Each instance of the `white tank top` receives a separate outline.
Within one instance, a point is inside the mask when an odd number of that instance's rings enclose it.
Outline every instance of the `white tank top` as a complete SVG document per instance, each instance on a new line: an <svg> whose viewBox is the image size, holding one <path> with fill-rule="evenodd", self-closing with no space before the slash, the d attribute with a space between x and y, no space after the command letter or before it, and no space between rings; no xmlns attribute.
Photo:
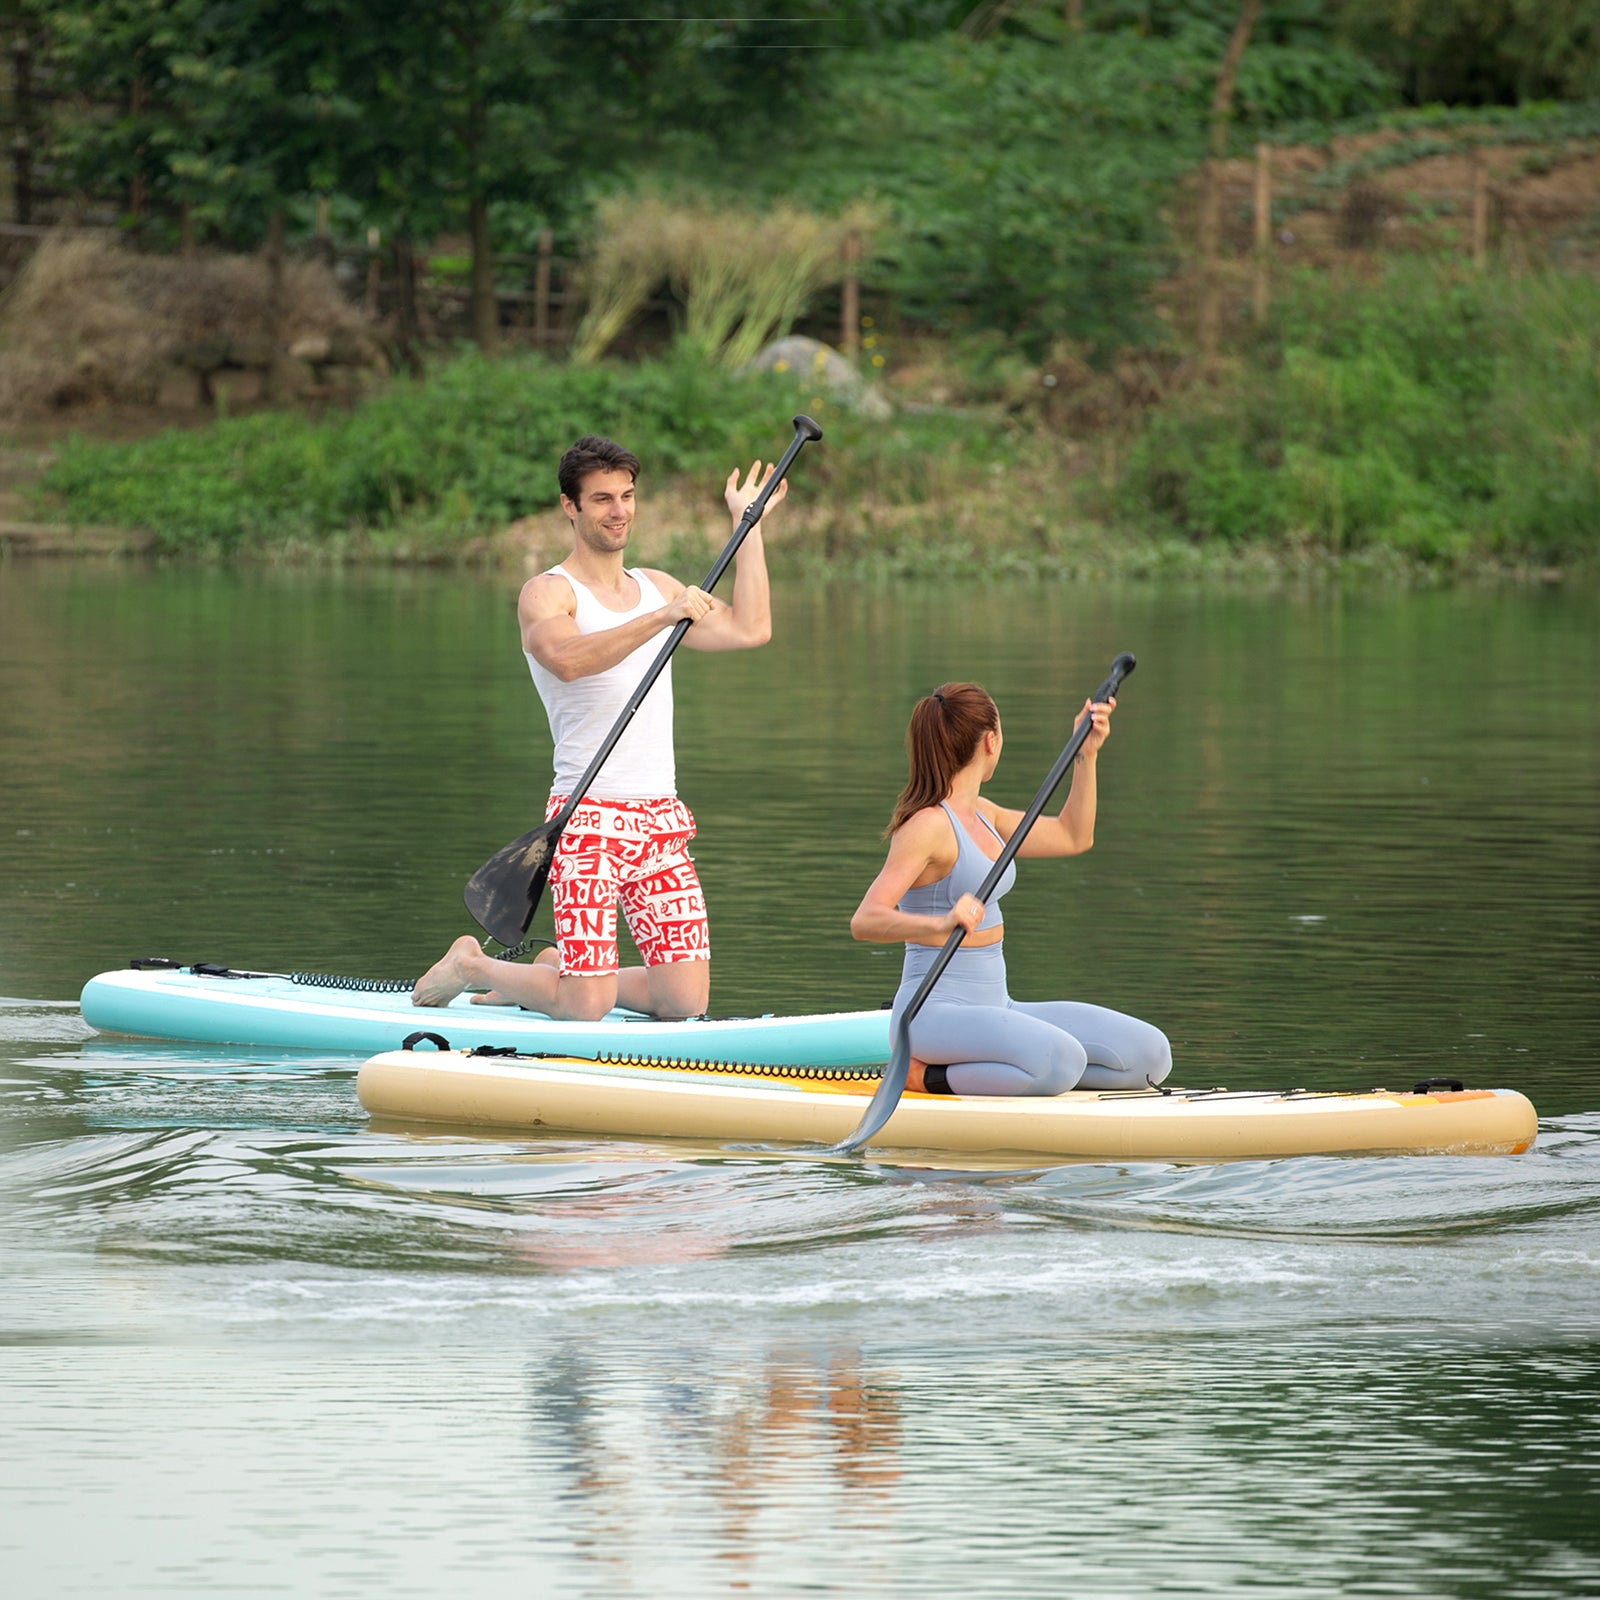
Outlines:
<svg viewBox="0 0 1600 1600"><path fill-rule="evenodd" d="M570 795L665 642L668 630L663 630L609 669L565 682L546 670L529 652L523 651L548 717L554 746L554 775L551 794ZM598 799L625 800L676 797L671 669L668 662L586 793ZM557 566L548 571L568 581L576 598L575 622L581 635L609 630L665 606L667 600L640 569L626 569L640 587L640 602L631 610L619 613L606 608L585 585Z"/></svg>

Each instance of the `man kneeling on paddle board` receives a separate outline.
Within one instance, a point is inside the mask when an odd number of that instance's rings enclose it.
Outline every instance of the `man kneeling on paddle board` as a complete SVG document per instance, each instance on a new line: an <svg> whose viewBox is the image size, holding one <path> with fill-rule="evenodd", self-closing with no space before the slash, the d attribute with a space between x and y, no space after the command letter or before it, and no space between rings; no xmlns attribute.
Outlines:
<svg viewBox="0 0 1600 1600"><path fill-rule="evenodd" d="M709 943L703 894L687 847L697 828L676 790L670 662L659 676L560 835L548 876L558 944L529 966L488 957L474 937L462 935L413 988L414 1004L442 1007L469 986L485 986L484 1002L522 1005L565 1020L595 1020L618 1005L666 1019L704 1014L709 1000ZM523 650L552 727L555 774L545 818L556 818L659 651L660 634L687 620L686 645L709 652L756 648L771 638L768 578L758 522L738 547L731 605L657 570L623 566L636 506L637 457L611 440L588 434L563 454L558 470L562 508L572 525L573 549L563 562L526 582L517 609ZM724 499L736 526L775 469L756 461L742 481L737 467L727 478ZM644 966L620 969L616 939L619 901ZM775 507L787 493L787 480L778 483L765 508Z"/></svg>

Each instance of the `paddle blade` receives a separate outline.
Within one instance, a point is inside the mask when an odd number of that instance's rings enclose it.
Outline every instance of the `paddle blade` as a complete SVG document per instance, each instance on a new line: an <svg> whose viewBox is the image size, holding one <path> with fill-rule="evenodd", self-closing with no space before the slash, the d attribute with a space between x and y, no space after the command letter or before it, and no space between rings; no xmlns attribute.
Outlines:
<svg viewBox="0 0 1600 1600"><path fill-rule="evenodd" d="M462 892L467 911L482 928L503 945L510 947L522 940L543 894L560 831L554 820L524 834L500 850L473 874Z"/></svg>
<svg viewBox="0 0 1600 1600"><path fill-rule="evenodd" d="M832 1149L839 1154L852 1154L877 1134L888 1121L899 1104L908 1078L911 1059L908 1020L903 1014L895 1030L893 1051L879 1087L854 1131Z"/></svg>

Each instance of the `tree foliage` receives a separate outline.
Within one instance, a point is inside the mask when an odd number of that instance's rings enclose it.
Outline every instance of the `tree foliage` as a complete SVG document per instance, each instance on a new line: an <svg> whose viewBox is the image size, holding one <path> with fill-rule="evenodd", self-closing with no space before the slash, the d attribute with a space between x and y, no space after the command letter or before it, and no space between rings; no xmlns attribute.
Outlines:
<svg viewBox="0 0 1600 1600"><path fill-rule="evenodd" d="M1579 99L1600 96L1600 8L1591 0L1345 0L1340 9L1343 32L1362 52L1394 74L1412 104L1510 105L1549 99Z"/></svg>
<svg viewBox="0 0 1600 1600"><path fill-rule="evenodd" d="M788 201L833 214L864 198L889 217L874 270L907 314L933 326L999 330L1035 353L1062 335L1103 348L1148 336L1146 287L1167 270L1175 183L1201 155L1206 106L1239 0L784 0L723 0L713 17L698 0L11 0L43 23L57 86L54 162L86 194L112 194L149 224L186 215L232 246L259 241L275 212L310 217L310 195L328 196L345 227L423 239L464 229L471 237L484 296L489 246L526 248L540 229L587 230L603 198L651 183L749 204ZM1600 93L1600 12L1585 0L1266 0L1236 83L1233 136L1240 141L1293 125L1335 123L1413 98L1512 101L1534 95Z"/></svg>
<svg viewBox="0 0 1600 1600"><path fill-rule="evenodd" d="M1208 22L1162 38L1120 29L1069 37L1055 9L980 42L955 33L830 59L817 86L817 103L788 150L761 160L739 142L695 162L694 178L736 189L755 171L770 195L791 194L831 212L860 197L875 201L895 224L879 239L878 275L904 313L932 326L1000 329L1038 351L1061 335L1104 348L1150 335L1145 291L1173 262L1168 216L1177 180L1202 154L1207 108L1224 39ZM1238 122L1251 131L1286 117L1366 111L1391 99L1385 79L1344 50L1267 43L1248 54L1240 80Z"/></svg>
<svg viewBox="0 0 1600 1600"><path fill-rule="evenodd" d="M54 78L67 94L56 119L54 153L71 183L90 194L136 195L153 210L188 208L230 242L247 242L272 210L310 193L340 194L377 225L423 232L461 224L472 195L521 204L556 218L588 204L613 173L687 130L711 130L722 120L769 119L798 103L824 44L853 48L913 31L949 14L950 5L875 0L841 23L822 0L803 0L775 22L755 0L730 0L713 19L690 0L383 0L30 0L27 9L46 29Z"/></svg>

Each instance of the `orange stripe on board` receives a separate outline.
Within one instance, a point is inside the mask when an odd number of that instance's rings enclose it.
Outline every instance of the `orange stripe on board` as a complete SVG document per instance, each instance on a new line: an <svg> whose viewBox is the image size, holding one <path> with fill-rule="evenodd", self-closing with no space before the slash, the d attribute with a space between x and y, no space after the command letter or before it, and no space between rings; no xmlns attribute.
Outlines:
<svg viewBox="0 0 1600 1600"><path fill-rule="evenodd" d="M1391 1098L1406 1104L1417 1104L1429 1101L1441 1103L1495 1098L1496 1091L1488 1089L1479 1090L1445 1091L1430 1091L1420 1094L1400 1092L1392 1094Z"/></svg>

